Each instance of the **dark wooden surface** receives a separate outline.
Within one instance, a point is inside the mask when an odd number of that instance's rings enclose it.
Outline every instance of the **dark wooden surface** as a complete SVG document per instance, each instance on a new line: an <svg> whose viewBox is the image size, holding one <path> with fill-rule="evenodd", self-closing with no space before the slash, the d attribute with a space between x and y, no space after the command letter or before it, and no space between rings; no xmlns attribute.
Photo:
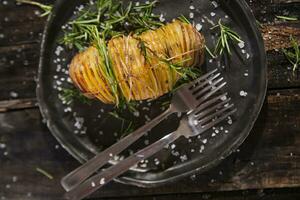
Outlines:
<svg viewBox="0 0 300 200"><path fill-rule="evenodd" d="M289 46L288 40L290 33L300 40L300 22L285 22L273 21L276 15L300 15L300 0L275 0L249 0L250 5L258 20L263 24L262 31L268 51L268 74L269 78L268 95L263 109L253 131L239 150L215 168L204 174L194 176L179 182L157 188L144 189L113 183L109 184L101 191L93 195L90 199L159 199L163 200L170 199L178 200L189 199L226 199L230 200L241 199L300 199L300 77L293 76L287 61L277 48ZM63 191L59 183L61 177L79 165L55 140L45 126L36 105L35 92L35 78L38 64L39 50L39 43L45 20L37 16L38 9L31 6L16 6L13 0L7 0L7 4L0 0L0 199L19 200L29 199L36 200L61 199ZM37 167L44 169L53 175L53 180L49 179L36 171Z"/></svg>

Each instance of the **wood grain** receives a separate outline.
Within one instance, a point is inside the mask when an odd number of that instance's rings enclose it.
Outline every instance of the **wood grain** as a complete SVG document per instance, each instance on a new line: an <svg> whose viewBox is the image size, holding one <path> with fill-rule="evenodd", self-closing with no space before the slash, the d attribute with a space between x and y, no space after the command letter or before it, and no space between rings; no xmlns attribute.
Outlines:
<svg viewBox="0 0 300 200"><path fill-rule="evenodd" d="M232 155L218 166L205 174L198 175L192 179L188 178L179 182L158 188L144 189L112 183L102 190L93 195L94 199L104 198L115 199L158 199L162 200L205 199L227 200L248 199L299 199L300 177L300 126L300 77L292 75L290 65L281 52L273 50L289 46L289 34L299 37L300 22L282 22L275 20L277 15L299 15L300 11L299 0L247 0L257 19L264 25L262 31L268 53L268 65L269 91L264 108L257 123L250 136L237 152ZM63 191L59 184L60 178L79 165L57 142L51 135L43 122L35 103L35 80L38 63L40 39L45 22L45 18L37 17L38 9L27 5L18 6L12 1L8 1L7 5L0 3L0 63L0 193L0 199L19 200L19 199L44 200L61 199ZM54 176L54 180L50 180L36 171L36 167L42 168ZM263 189L270 188L286 188L295 187L295 189L273 189L264 193ZM214 192L210 193L197 194L200 192ZM44 2L49 3L54 2L49 0ZM260 189L251 191L247 189Z"/></svg>
<svg viewBox="0 0 300 200"><path fill-rule="evenodd" d="M189 178L176 183L156 188L148 189L144 189L112 183L94 195L98 197L120 197L154 195L178 194L179 193L184 194L200 192L221 191L227 191L249 189L296 187L300 187L300 150L297 145L300 145L300 89L295 90L271 91L268 95L264 108L256 125L249 137L239 150L214 169L204 174L198 175L192 179ZM27 195L30 191L32 195L31 200L60 199L63 191L59 184L60 178L79 164L74 160L61 148L55 149L57 143L44 125L37 109L0 113L1 124L0 131L2 133L0 137L0 143L5 143L7 147L0 150L0 170L2 178L0 182L0 195L7 197L9 199L19 199ZM50 180L35 171L36 166L46 170L54 176L54 180ZM17 176L19 181L12 183L12 176ZM5 151L9 152L7 156L2 155ZM6 189L8 183L11 185L10 189ZM39 183L39 187L36 187L36 183ZM22 170L19 169L21 164Z"/></svg>

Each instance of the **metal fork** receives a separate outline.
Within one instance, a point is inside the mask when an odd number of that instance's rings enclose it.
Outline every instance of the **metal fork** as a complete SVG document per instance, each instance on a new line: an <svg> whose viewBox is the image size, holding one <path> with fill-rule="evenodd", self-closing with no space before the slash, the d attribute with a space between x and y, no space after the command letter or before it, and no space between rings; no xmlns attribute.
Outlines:
<svg viewBox="0 0 300 200"><path fill-rule="evenodd" d="M190 83L183 86L177 90L173 96L170 107L163 113L146 124L122 139L118 142L108 148L91 159L61 179L61 184L66 191L69 191L77 186L99 169L103 166L111 159L111 155L117 155L120 153L140 138L148 131L150 130L170 115L174 113L181 113L188 112L194 109L199 105L226 85L226 84L217 69L215 69L202 76L198 79Z"/></svg>
<svg viewBox="0 0 300 200"><path fill-rule="evenodd" d="M226 97L227 94L222 94L222 95L215 97L200 105L197 109L187 116L183 117L180 124L178 130L166 136L154 143L141 150L115 165L90 178L80 185L74 189L66 193L64 197L69 200L79 200L87 196L102 187L107 183L111 181L115 178L127 171L134 165L143 160L153 155L162 149L167 145L171 144L177 139L182 136L189 138L200 134L206 131L221 122L228 117L233 114L238 110L234 108L234 105L230 103L231 99L229 98L224 101L221 101L222 97Z"/></svg>

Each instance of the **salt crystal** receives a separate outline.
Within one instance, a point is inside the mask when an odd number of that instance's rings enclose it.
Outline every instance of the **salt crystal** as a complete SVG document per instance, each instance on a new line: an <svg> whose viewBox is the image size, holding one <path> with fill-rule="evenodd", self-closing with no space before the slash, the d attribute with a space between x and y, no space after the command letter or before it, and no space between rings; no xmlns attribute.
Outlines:
<svg viewBox="0 0 300 200"><path fill-rule="evenodd" d="M175 149L176 145L174 144L172 144L171 147L171 149Z"/></svg>
<svg viewBox="0 0 300 200"><path fill-rule="evenodd" d="M139 117L140 115L141 114L137 111L136 111L133 113L135 117Z"/></svg>
<svg viewBox="0 0 300 200"><path fill-rule="evenodd" d="M91 182L91 186L94 187L96 186L95 182Z"/></svg>
<svg viewBox="0 0 300 200"><path fill-rule="evenodd" d="M218 7L218 3L215 1L213 1L211 2L214 7L217 8Z"/></svg>
<svg viewBox="0 0 300 200"><path fill-rule="evenodd" d="M12 179L13 182L17 182L18 178L17 176L13 176Z"/></svg>
<svg viewBox="0 0 300 200"><path fill-rule="evenodd" d="M248 52L246 55L246 59L249 59L250 58L250 54Z"/></svg>
<svg viewBox="0 0 300 200"><path fill-rule="evenodd" d="M104 185L105 183L105 178L101 178L100 183L100 185Z"/></svg>
<svg viewBox="0 0 300 200"><path fill-rule="evenodd" d="M203 143L206 144L207 143L207 139L202 140Z"/></svg>
<svg viewBox="0 0 300 200"><path fill-rule="evenodd" d="M190 19L193 19L194 17L194 13L191 12L189 15Z"/></svg>
<svg viewBox="0 0 300 200"><path fill-rule="evenodd" d="M161 14L159 18L159 19L161 22L165 22L165 19L163 14Z"/></svg>
<svg viewBox="0 0 300 200"><path fill-rule="evenodd" d="M197 31L201 31L203 26L202 25L198 23L197 25L196 23L196 27Z"/></svg>
<svg viewBox="0 0 300 200"><path fill-rule="evenodd" d="M249 94L248 93L244 91L240 91L240 96L245 97Z"/></svg>
<svg viewBox="0 0 300 200"><path fill-rule="evenodd" d="M223 101L226 101L227 100L227 96L225 96L221 97L222 102Z"/></svg>
<svg viewBox="0 0 300 200"><path fill-rule="evenodd" d="M238 45L241 49L245 47L245 43L242 41L243 42L239 42Z"/></svg>
<svg viewBox="0 0 300 200"><path fill-rule="evenodd" d="M196 9L195 8L192 4L189 8L192 10Z"/></svg>
<svg viewBox="0 0 300 200"><path fill-rule="evenodd" d="M187 160L188 160L187 155L184 155L180 156L181 163L182 162L183 162Z"/></svg>
<svg viewBox="0 0 300 200"><path fill-rule="evenodd" d="M63 47L59 46L58 45L55 51L55 53L58 57L60 54L64 49Z"/></svg>
<svg viewBox="0 0 300 200"><path fill-rule="evenodd" d="M209 14L213 17L217 14L213 12L212 12Z"/></svg>
<svg viewBox="0 0 300 200"><path fill-rule="evenodd" d="M206 146L202 145L201 144L199 152L202 153L204 151L205 147Z"/></svg>
<svg viewBox="0 0 300 200"><path fill-rule="evenodd" d="M19 97L18 96L18 93L17 93L13 91L10 92L10 97L15 98Z"/></svg>
<svg viewBox="0 0 300 200"><path fill-rule="evenodd" d="M2 149L6 148L6 144L2 143L0 143L0 149Z"/></svg>

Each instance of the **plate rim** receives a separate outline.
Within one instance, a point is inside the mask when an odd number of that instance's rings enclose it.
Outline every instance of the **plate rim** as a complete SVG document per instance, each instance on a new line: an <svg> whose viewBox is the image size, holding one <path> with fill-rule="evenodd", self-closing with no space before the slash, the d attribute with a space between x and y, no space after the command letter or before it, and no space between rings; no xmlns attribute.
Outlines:
<svg viewBox="0 0 300 200"><path fill-rule="evenodd" d="M228 150L224 152L220 158L212 161L201 167L188 172L164 179L153 181L149 181L132 178L124 176L113 179L117 182L136 186L149 188L150 187L156 187L167 183L171 183L176 181L184 177L197 173L201 173L215 166L220 163L222 159L227 157L244 142L252 130L254 125L258 118L263 106L265 98L266 98L268 81L267 76L267 66L266 55L263 38L256 24L255 17L252 12L249 6L245 0L232 0L239 5L246 17L250 23L250 27L253 32L255 36L256 44L260 52L259 53L261 58L260 63L263 68L264 75L260 76L265 80L262 80L261 91L261 95L259 96L257 101L258 103L255 111L256 115L252 118L247 127L244 134L237 140L233 144ZM62 4L64 0L59 0L55 2L53 11L48 17L45 24L40 49L40 55L38 69L38 76L37 81L36 92L38 104L39 109L43 118L47 120L47 126L53 136L55 137L65 150L77 160L83 164L89 158L83 154L68 141L64 139L61 135L55 126L52 121L47 108L43 99L44 91L40 89L42 84L41 79L42 74L42 70L45 60L45 49L46 43L48 36L48 32L55 17L57 8Z"/></svg>

